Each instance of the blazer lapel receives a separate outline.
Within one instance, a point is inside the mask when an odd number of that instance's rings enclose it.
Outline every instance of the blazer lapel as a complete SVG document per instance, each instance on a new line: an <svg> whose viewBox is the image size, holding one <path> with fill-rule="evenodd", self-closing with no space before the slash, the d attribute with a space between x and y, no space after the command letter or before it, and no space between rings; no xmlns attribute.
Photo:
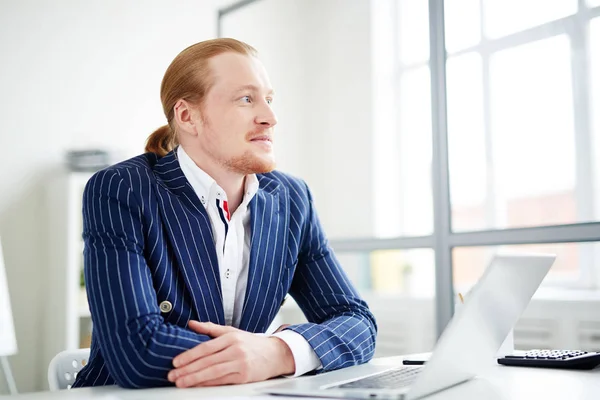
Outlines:
<svg viewBox="0 0 600 400"><path fill-rule="evenodd" d="M225 323L218 263L211 225L208 214L193 189L184 175L174 150L159 160L154 167L154 171L158 184L163 187L166 191L157 190L157 196L167 233L185 283L190 293L199 320L215 322L221 324Z"/></svg>
<svg viewBox="0 0 600 400"><path fill-rule="evenodd" d="M282 276L284 269L285 250L287 246L289 215L289 197L286 188L278 182L263 175L259 177L260 188L250 204L251 216L251 248L249 266L248 282L241 320L240 329L252 332L265 332L278 310L285 293L283 293Z"/></svg>

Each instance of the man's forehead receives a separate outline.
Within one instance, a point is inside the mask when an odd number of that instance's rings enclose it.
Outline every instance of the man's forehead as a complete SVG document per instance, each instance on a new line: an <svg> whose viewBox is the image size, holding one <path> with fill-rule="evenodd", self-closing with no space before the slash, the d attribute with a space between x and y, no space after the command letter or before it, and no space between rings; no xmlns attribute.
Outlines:
<svg viewBox="0 0 600 400"><path fill-rule="evenodd" d="M266 72L259 60L252 57L237 54L227 53L215 57L211 60L214 83L228 90L236 91L239 90L248 90L273 92Z"/></svg>
<svg viewBox="0 0 600 400"><path fill-rule="evenodd" d="M223 90L234 93L241 92L247 92L247 91L260 93L275 94L273 89L268 82L261 82L254 78L244 80L239 77L232 78L225 76L215 76L215 86L219 86Z"/></svg>

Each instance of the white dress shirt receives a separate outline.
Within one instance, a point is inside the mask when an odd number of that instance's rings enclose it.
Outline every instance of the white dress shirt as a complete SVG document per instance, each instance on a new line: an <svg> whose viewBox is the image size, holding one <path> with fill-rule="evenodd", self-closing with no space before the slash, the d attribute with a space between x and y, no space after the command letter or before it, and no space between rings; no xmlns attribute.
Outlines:
<svg viewBox="0 0 600 400"><path fill-rule="evenodd" d="M232 215L229 213L226 194L216 181L194 163L180 145L177 150L177 155L182 171L207 211L212 227L218 261L222 291L225 321L227 325L239 327L241 319L248 279L250 251L251 247L250 214L249 203L258 191L259 183L255 174L247 175L245 181L245 188L242 202ZM289 347L293 355L295 364L295 376L299 376L313 370L321 368L321 363L318 357L306 339L301 335L290 330L286 330L272 334L283 340Z"/></svg>

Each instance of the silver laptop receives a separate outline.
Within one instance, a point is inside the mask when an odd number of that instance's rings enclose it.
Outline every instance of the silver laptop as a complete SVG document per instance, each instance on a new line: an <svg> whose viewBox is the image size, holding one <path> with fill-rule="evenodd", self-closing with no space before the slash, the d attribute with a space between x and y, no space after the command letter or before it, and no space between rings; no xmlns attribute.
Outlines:
<svg viewBox="0 0 600 400"><path fill-rule="evenodd" d="M366 399L416 399L462 383L480 374L495 363L498 350L526 307L556 258L556 255L536 254L495 255L481 278L469 294L464 305L457 311L439 339L430 358L424 366L378 366L367 364L331 372L306 379L289 379L284 383L265 388L261 391L271 394L322 397Z"/></svg>

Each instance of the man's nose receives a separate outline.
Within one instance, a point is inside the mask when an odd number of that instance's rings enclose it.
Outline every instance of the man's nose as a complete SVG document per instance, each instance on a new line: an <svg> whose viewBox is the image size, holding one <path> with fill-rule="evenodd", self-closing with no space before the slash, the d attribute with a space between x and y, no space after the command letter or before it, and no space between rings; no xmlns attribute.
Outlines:
<svg viewBox="0 0 600 400"><path fill-rule="evenodd" d="M256 121L259 124L264 125L262 126L272 127L277 124L277 118L274 112L270 106L270 105L266 104L265 106L261 108L261 113L257 116Z"/></svg>

